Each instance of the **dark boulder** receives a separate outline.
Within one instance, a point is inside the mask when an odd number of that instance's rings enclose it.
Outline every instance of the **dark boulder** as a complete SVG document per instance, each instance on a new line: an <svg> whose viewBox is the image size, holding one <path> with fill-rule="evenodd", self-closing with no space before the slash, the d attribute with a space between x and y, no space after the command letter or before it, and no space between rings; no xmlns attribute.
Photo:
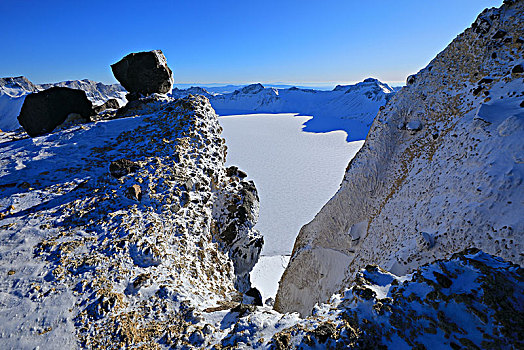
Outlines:
<svg viewBox="0 0 524 350"><path fill-rule="evenodd" d="M133 100L138 99L141 95L146 96L155 93L167 93L171 91L173 83L173 75L171 70L168 66L164 55L161 50L153 50L155 51L132 53L126 56L118 62L111 66L114 76L129 93L128 100Z"/></svg>
<svg viewBox="0 0 524 350"><path fill-rule="evenodd" d="M517 74L524 73L524 64L520 63L522 64L518 64L513 67L512 72L513 74Z"/></svg>
<svg viewBox="0 0 524 350"><path fill-rule="evenodd" d="M28 95L25 99L18 119L19 123L32 138L52 131L66 120L69 114L74 113L80 115L86 122L91 120L89 116L93 115L92 103L88 100L85 92L81 90L72 89L64 87L53 87L46 90Z"/></svg>
<svg viewBox="0 0 524 350"><path fill-rule="evenodd" d="M407 85L411 85L415 83L416 79L416 76L415 75L411 75L407 77L406 83Z"/></svg>
<svg viewBox="0 0 524 350"><path fill-rule="evenodd" d="M108 109L116 109L120 108L120 106L118 100L111 98L104 103L93 108L95 113L99 113Z"/></svg>
<svg viewBox="0 0 524 350"><path fill-rule="evenodd" d="M260 292L257 288L253 287L252 286L245 294L245 295L250 297L253 298L253 305L259 306L263 306L262 297L261 293Z"/></svg>

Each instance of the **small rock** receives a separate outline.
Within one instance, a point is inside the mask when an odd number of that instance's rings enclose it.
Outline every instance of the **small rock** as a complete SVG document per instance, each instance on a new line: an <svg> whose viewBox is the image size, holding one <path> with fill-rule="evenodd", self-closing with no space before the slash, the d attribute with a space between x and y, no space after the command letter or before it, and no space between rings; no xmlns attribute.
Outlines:
<svg viewBox="0 0 524 350"><path fill-rule="evenodd" d="M193 332L189 338L189 342L197 346L202 346L205 340L204 334L199 330L197 330Z"/></svg>
<svg viewBox="0 0 524 350"><path fill-rule="evenodd" d="M135 184L134 185L128 188L126 192L126 197L133 200L140 201L142 197L142 193L141 188L139 185Z"/></svg>
<svg viewBox="0 0 524 350"><path fill-rule="evenodd" d="M246 173L238 169L239 168L235 166L231 166L226 169L226 174L228 177L237 176L241 179L243 179L248 176L247 175Z"/></svg>
<svg viewBox="0 0 524 350"><path fill-rule="evenodd" d="M336 334L336 328L334 324L330 322L325 322L317 327L313 332L315 336L321 344L325 343L328 338L333 338Z"/></svg>
<svg viewBox="0 0 524 350"><path fill-rule="evenodd" d="M482 90L484 88L483 86L479 86L473 90L473 95L475 95L475 96L479 94Z"/></svg>
<svg viewBox="0 0 524 350"><path fill-rule="evenodd" d="M138 289L146 283L150 278L150 274L148 273L144 273L139 275L134 279L133 283L133 287L136 289Z"/></svg>
<svg viewBox="0 0 524 350"><path fill-rule="evenodd" d="M262 306L263 305L262 300L262 296L260 292L257 288L253 287L249 289L245 294L246 295L253 298L253 305L260 306Z"/></svg>
<svg viewBox="0 0 524 350"><path fill-rule="evenodd" d="M118 100L117 100L113 98L106 101L106 102L100 105L94 107L93 109L95 113L99 113L108 109L118 109L120 106Z"/></svg>
<svg viewBox="0 0 524 350"><path fill-rule="evenodd" d="M408 76L406 81L407 85L411 85L415 83L416 79L416 76L415 75L411 75L409 76Z"/></svg>
<svg viewBox="0 0 524 350"><path fill-rule="evenodd" d="M229 311L239 313L239 317L243 317L244 315L252 312L256 310L255 306L251 305L245 304L240 303Z"/></svg>
<svg viewBox="0 0 524 350"><path fill-rule="evenodd" d="M209 335L209 334L213 333L213 328L210 324L206 324L202 329L203 334Z"/></svg>
<svg viewBox="0 0 524 350"><path fill-rule="evenodd" d="M506 31L500 29L493 35L492 39L500 39L504 37L507 33Z"/></svg>
<svg viewBox="0 0 524 350"><path fill-rule="evenodd" d="M365 300L370 300L376 297L376 293L372 290L366 287L354 286L352 291L353 291L354 294L360 297Z"/></svg>
<svg viewBox="0 0 524 350"><path fill-rule="evenodd" d="M127 159L120 159L110 163L109 169L112 176L116 178L119 178L128 174L136 172L140 167L138 163L131 161Z"/></svg>
<svg viewBox="0 0 524 350"><path fill-rule="evenodd" d="M491 27L491 24L486 18L479 16L476 21L472 24L472 28L474 32L478 34L483 35L488 33Z"/></svg>
<svg viewBox="0 0 524 350"><path fill-rule="evenodd" d="M434 271L433 274L435 277L439 285L444 288L449 288L452 284L452 280L450 279L446 276L438 272Z"/></svg>

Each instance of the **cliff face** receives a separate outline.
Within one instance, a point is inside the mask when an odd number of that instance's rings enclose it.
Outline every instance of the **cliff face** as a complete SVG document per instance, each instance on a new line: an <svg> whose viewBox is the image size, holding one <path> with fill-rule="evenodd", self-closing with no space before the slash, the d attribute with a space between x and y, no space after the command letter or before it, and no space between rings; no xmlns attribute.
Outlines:
<svg viewBox="0 0 524 350"><path fill-rule="evenodd" d="M0 282L2 286L0 296L2 333L0 339L3 348L53 348L58 344L66 348L120 348L127 344L167 344L178 341L198 316L196 311L242 299L241 293L250 287L249 272L258 259L263 239L253 228L258 216L258 198L253 183L244 181L238 174L225 168L225 148L217 118L206 97L190 97L179 100L156 98L134 104L129 117L71 126L51 134L31 139L15 133L6 133L1 140L0 165Z"/></svg>
<svg viewBox="0 0 524 350"><path fill-rule="evenodd" d="M369 264L377 264L396 274L406 273L423 264L447 257L466 248L475 247L522 265L524 221L522 211L524 165L522 136L524 137L523 81L524 5L522 1L506 1L502 8L485 10L471 27L461 34L425 68L407 80L407 86L397 93L376 117L363 147L350 163L340 189L311 222L302 228L296 240L291 260L280 282L274 309L282 312L297 311L304 315L309 314L316 302L323 302L353 279L358 270Z"/></svg>

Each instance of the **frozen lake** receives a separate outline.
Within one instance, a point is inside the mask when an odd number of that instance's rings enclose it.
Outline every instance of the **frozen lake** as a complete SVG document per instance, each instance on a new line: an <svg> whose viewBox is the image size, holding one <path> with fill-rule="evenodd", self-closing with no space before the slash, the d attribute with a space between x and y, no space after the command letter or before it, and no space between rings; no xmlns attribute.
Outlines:
<svg viewBox="0 0 524 350"><path fill-rule="evenodd" d="M281 114L257 114L226 116L219 118L228 149L227 158L227 165L236 165L248 174L248 178L255 182L260 199L260 216L256 228L263 234L265 241L261 259L252 273L253 284L261 290L264 298L275 295L279 280L293 247L294 241L301 227L313 219L315 215L321 208L337 191L342 180L345 169L349 161L361 147L364 141L346 142L346 132L338 131L326 133L310 133L302 131L302 124L311 118L288 113Z"/></svg>

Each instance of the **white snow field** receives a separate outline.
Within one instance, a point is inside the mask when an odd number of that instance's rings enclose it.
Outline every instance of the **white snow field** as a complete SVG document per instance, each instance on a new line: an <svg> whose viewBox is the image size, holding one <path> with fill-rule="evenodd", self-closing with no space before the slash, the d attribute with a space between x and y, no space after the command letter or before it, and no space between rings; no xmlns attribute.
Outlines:
<svg viewBox="0 0 524 350"><path fill-rule="evenodd" d="M218 119L224 129L222 133L228 147L226 165L235 165L248 174L249 179L254 180L260 199L260 215L256 228L262 233L265 241L261 258L251 274L253 283L261 292L264 298L276 295L279 279L285 268L296 237L301 227L312 219L325 203L337 192L347 165L365 141L346 142L346 133L342 131L335 131L327 133L311 133L302 131L303 124L311 118L290 113L280 114L255 114L224 116Z"/></svg>

